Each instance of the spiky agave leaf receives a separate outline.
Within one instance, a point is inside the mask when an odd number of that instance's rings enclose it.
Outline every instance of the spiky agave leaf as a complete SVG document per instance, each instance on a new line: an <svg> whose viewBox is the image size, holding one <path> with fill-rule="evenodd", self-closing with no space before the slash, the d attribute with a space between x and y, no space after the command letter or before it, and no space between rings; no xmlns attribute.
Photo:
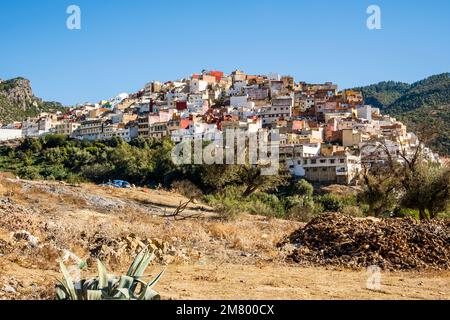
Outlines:
<svg viewBox="0 0 450 320"><path fill-rule="evenodd" d="M156 277L145 286L141 294L140 295L139 300L156 300L156 295L160 296L152 289L155 286L161 278L165 272L165 269L159 273Z"/></svg>
<svg viewBox="0 0 450 320"><path fill-rule="evenodd" d="M102 291L100 290L87 290L87 300L102 300Z"/></svg>
<svg viewBox="0 0 450 320"><path fill-rule="evenodd" d="M66 299L74 300L78 299L72 278L66 267L62 261L59 261L60 268L63 275L64 279L62 282L63 289L64 287L65 291L66 289L67 295Z"/></svg>
<svg viewBox="0 0 450 320"><path fill-rule="evenodd" d="M118 290L117 288L117 292L113 297L114 299L125 300L131 300L132 297L131 297L129 289L123 288L119 288Z"/></svg>
<svg viewBox="0 0 450 320"><path fill-rule="evenodd" d="M128 276L135 278L141 278L150 263L153 260L154 256L152 252L151 254L149 250L150 249L146 248L140 252L134 260L127 273L127 277Z"/></svg>
<svg viewBox="0 0 450 320"><path fill-rule="evenodd" d="M120 278L118 287L119 289L123 288L127 289L131 289L135 281L136 280L132 277L126 276L127 275L122 275Z"/></svg>
<svg viewBox="0 0 450 320"><path fill-rule="evenodd" d="M147 300L145 301L152 300L161 300L161 295L152 289L146 289L144 294L139 297L139 300Z"/></svg>
<svg viewBox="0 0 450 320"><path fill-rule="evenodd" d="M105 266L99 259L97 259L98 275L98 289L101 290L108 290L109 288L109 278L106 267Z"/></svg>

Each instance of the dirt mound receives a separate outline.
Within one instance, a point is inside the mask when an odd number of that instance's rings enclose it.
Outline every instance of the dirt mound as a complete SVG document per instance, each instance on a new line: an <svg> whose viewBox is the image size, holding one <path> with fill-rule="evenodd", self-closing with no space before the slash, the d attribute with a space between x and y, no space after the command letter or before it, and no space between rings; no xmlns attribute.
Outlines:
<svg viewBox="0 0 450 320"><path fill-rule="evenodd" d="M315 219L305 226L295 232L278 245L286 249L290 246L292 250L288 255L288 259L300 264L325 265L330 265L360 268L375 265L383 269L424 269L428 268L437 269L450 269L450 220L445 220L426 222L420 222L411 218L403 219L357 219L338 214L325 214Z"/></svg>

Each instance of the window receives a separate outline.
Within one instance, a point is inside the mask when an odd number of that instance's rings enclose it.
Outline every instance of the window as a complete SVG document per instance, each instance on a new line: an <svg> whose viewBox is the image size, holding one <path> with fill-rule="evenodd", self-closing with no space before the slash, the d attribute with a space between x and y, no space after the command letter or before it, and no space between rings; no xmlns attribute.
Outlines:
<svg viewBox="0 0 450 320"><path fill-rule="evenodd" d="M343 163L341 164L345 163L345 159L340 159L340 163Z"/></svg>
<svg viewBox="0 0 450 320"><path fill-rule="evenodd" d="M321 159L320 162L322 164L326 163L326 159Z"/></svg>
<svg viewBox="0 0 450 320"><path fill-rule="evenodd" d="M311 164L316 164L317 162L317 160L316 159L312 159L311 162Z"/></svg>

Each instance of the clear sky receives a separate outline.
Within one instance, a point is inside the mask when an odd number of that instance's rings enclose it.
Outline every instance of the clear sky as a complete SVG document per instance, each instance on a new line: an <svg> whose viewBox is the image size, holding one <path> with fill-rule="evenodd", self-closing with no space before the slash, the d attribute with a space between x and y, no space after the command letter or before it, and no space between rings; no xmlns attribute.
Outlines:
<svg viewBox="0 0 450 320"><path fill-rule="evenodd" d="M22 76L30 79L36 95L48 100L55 100L67 104L111 98L119 93L136 91L152 80L164 81L181 78L204 69L214 69L229 72L238 69L251 73L265 74L271 72L293 75L298 80L313 82L333 81L344 87L369 84L384 80L412 82L434 74L450 71L450 1L446 0L323 0L319 1L293 0L183 0L178 1L126 0L0 0L0 79ZM366 28L367 6L377 4L381 9L382 30L370 30ZM68 30L66 8L74 3L81 8L81 30Z"/></svg>

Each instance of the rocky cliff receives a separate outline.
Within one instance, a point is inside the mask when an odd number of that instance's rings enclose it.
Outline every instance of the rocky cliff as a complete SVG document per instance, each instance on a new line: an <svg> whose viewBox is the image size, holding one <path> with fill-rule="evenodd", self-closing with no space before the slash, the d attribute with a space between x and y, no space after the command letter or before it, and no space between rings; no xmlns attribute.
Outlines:
<svg viewBox="0 0 450 320"><path fill-rule="evenodd" d="M30 81L24 78L15 78L8 80L0 80L0 123L7 123L13 121L21 121L28 117L32 117L42 112L48 111L63 110L63 106L61 104L54 102L46 102L41 99L34 96Z"/></svg>

